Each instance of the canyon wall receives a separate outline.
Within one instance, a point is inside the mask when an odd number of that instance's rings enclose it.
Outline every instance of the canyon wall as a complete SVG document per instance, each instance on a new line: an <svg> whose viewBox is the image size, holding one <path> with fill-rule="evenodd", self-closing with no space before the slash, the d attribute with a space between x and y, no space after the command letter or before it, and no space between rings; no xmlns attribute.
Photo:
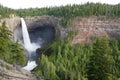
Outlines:
<svg viewBox="0 0 120 80"><path fill-rule="evenodd" d="M0 20L0 25L2 25L2 22L5 21L6 22L6 26L13 32L15 29L20 23L20 17L14 17L12 18L5 18Z"/></svg>
<svg viewBox="0 0 120 80"><path fill-rule="evenodd" d="M82 18L78 17L74 19L74 20L70 22L71 27L72 25L71 29L73 30L77 30L78 32L77 34L73 39L72 43L74 44L82 42L91 42L92 38L99 36L97 37L99 37L107 35L109 38L115 38L119 39L120 37L120 18L113 18L99 17L93 16L91 17L86 17Z"/></svg>
<svg viewBox="0 0 120 80"><path fill-rule="evenodd" d="M106 35L110 38L115 38L119 39L120 37L120 18L114 18L98 17L94 16L88 17L77 17L70 21L69 23L70 23L68 27L64 27L59 24L59 18L58 18L51 16L40 16L36 17L27 17L26 16L25 21L28 27L29 34L30 34L33 41L37 39L33 38L36 37L42 36L42 39L51 41L55 39L53 38L64 39L66 37L69 31L77 31L77 33L73 38L72 43L74 44L79 43L83 43L83 42L87 43L91 42L93 38L98 36L99 37ZM0 77L0 79L4 79L7 80L16 78L16 80L23 80L20 78L25 78L29 80L35 80L35 77L31 77L33 76L32 74L21 69L16 70L16 67L13 67L13 65L7 65L9 64L2 62L4 61L0 61L0 75L4 76L2 77ZM0 26L4 20L5 21L6 21L7 26L15 35L16 33L18 37L21 37L22 33L19 35L21 33L17 31L19 31L21 27L20 21L20 17L16 17L12 18L8 18L2 19L0 21ZM5 66L3 65L6 64ZM46 44L48 44L47 42ZM39 38L38 39L39 41ZM30 78L32 79L29 79Z"/></svg>
<svg viewBox="0 0 120 80"><path fill-rule="evenodd" d="M67 36L67 32L71 31L72 30L77 30L78 32L77 34L73 39L72 43L75 44L81 42L89 42L91 41L93 37L106 35L110 38L119 38L120 36L120 18L109 18L102 16L104 17L98 17L94 16L88 17L77 17L73 19L69 22L70 24L67 28L63 27L59 24L60 19L56 17L50 16L38 16L36 17L28 17L24 18L26 23L28 27L29 32L31 33L36 30L42 29L43 28L47 28L47 30L45 29L46 32L48 32L48 30L54 31L54 35L52 35L52 37L54 36L60 39L62 39L66 37ZM20 17L16 17L12 18L9 18L8 20L8 18L0 20L0 23L5 20L7 24L8 27L14 32L16 28L21 26L20 23Z"/></svg>

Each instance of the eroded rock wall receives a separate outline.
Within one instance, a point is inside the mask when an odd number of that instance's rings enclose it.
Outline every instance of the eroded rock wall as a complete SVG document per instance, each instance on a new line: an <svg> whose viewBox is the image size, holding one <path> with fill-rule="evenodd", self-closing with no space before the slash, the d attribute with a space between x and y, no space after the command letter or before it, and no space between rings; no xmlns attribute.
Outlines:
<svg viewBox="0 0 120 80"><path fill-rule="evenodd" d="M93 37L97 37L98 35L98 37L107 35L109 38L118 38L119 40L120 36L120 18L113 18L99 17L93 16L93 17L79 18L81 17L76 18L71 22L72 30L78 30L78 34L74 37L72 43L74 44L82 42L91 42L91 41Z"/></svg>
<svg viewBox="0 0 120 80"><path fill-rule="evenodd" d="M54 28L55 30L55 36L57 36L57 38L62 39L66 37L67 36L67 32L71 30L77 30L78 32L78 33L73 39L72 43L75 44L81 42L89 42L91 41L93 37L98 36L108 35L110 39L111 38L119 38L120 36L120 18L109 18L102 16L104 17L98 17L94 16L88 17L77 17L71 20L70 25L70 27L69 28L65 28L60 25L59 22L59 18L58 18L51 16L39 16L35 17L27 17L26 16L25 21L28 27L29 32L32 32L33 30L39 28L40 26L42 30L42 27L49 27L47 26ZM14 31L16 28L21 26L20 23L20 17L15 17L13 18L8 18L0 20L0 23L5 20L7 24L8 27L14 32Z"/></svg>
<svg viewBox="0 0 120 80"><path fill-rule="evenodd" d="M15 29L20 23L20 17L15 17L11 18L5 18L0 20L0 26L4 20L6 22L6 26L13 32Z"/></svg>

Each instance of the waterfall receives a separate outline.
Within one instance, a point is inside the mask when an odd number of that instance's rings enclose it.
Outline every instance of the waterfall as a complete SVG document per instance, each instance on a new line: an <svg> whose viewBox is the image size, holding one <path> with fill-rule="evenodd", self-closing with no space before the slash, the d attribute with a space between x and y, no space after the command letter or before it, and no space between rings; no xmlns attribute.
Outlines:
<svg viewBox="0 0 120 80"><path fill-rule="evenodd" d="M31 43L29 35L26 24L23 18L21 18L22 30L23 40L24 44L23 45L26 50L27 50L28 54L28 62L26 66L22 68L29 71L30 71L34 69L37 65L35 59L36 61L36 53L35 53L37 48L41 47L40 46L34 43Z"/></svg>
<svg viewBox="0 0 120 80"><path fill-rule="evenodd" d="M22 27L22 31L23 35L24 46L27 50L31 47L31 43L29 35L27 28L27 27L23 18L21 18Z"/></svg>

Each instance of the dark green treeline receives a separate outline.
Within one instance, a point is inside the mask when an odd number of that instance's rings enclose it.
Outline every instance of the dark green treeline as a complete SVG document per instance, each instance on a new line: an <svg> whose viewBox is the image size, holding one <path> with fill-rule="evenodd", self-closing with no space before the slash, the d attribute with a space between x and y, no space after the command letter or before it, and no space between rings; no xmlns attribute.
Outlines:
<svg viewBox="0 0 120 80"><path fill-rule="evenodd" d="M115 5L111 5L98 3L91 3L87 2L89 3L78 5L70 5L57 7L41 8L36 8L22 9L18 9L16 10L4 7L1 4L0 9L0 15L3 17L8 17L10 13L11 14L16 14L18 16L35 16L48 15L52 15L57 17L61 17L68 18L79 16L93 16L91 15L100 16L107 16L120 17L120 4Z"/></svg>
<svg viewBox="0 0 120 80"><path fill-rule="evenodd" d="M98 3L91 3L87 2L89 3L78 5L69 5L57 7L37 8L20 9L12 9L5 7L4 8L1 4L0 9L0 18L9 17L10 17L10 14L14 14L14 15L22 17L31 16L38 16L47 15L51 16L60 17L61 19L61 25L65 26L69 24L68 21L74 18L75 17L79 16L82 17L95 16L99 16L114 17L120 17L120 4L115 5L111 5Z"/></svg>

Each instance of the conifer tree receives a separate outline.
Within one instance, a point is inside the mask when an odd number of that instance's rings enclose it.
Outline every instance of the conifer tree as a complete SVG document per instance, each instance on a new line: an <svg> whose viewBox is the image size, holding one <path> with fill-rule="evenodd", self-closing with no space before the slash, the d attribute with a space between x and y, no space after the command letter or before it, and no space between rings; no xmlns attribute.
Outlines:
<svg viewBox="0 0 120 80"><path fill-rule="evenodd" d="M115 79L120 78L120 74L119 76L120 72L120 53L118 45L118 40L113 39L113 40L110 41L110 46L112 51L111 56L112 56L110 64L110 74L114 77L112 78L117 78Z"/></svg>
<svg viewBox="0 0 120 80"><path fill-rule="evenodd" d="M10 32L9 30L6 26L5 20L0 27L0 58L6 61L8 61L8 60L10 56L9 55L10 48L9 50L9 43L11 42L10 38L11 34L11 30Z"/></svg>
<svg viewBox="0 0 120 80"><path fill-rule="evenodd" d="M0 59L4 60L9 63L23 65L26 63L26 58L23 51L24 51L20 44L17 42L15 42L11 39L12 33L8 28L6 25L5 20L0 27Z"/></svg>
<svg viewBox="0 0 120 80"><path fill-rule="evenodd" d="M20 65L24 66L25 65L27 60L26 59L26 55L24 54L24 50L22 46L18 43L18 41L14 42L10 45L10 58L9 63Z"/></svg>
<svg viewBox="0 0 120 80"><path fill-rule="evenodd" d="M90 62L88 70L88 79L91 80L108 80L108 75L107 75L109 71L109 63L108 58L110 54L111 50L110 51L109 43L107 37L102 37L104 38L96 38L95 42L93 44L93 54L90 59Z"/></svg>

